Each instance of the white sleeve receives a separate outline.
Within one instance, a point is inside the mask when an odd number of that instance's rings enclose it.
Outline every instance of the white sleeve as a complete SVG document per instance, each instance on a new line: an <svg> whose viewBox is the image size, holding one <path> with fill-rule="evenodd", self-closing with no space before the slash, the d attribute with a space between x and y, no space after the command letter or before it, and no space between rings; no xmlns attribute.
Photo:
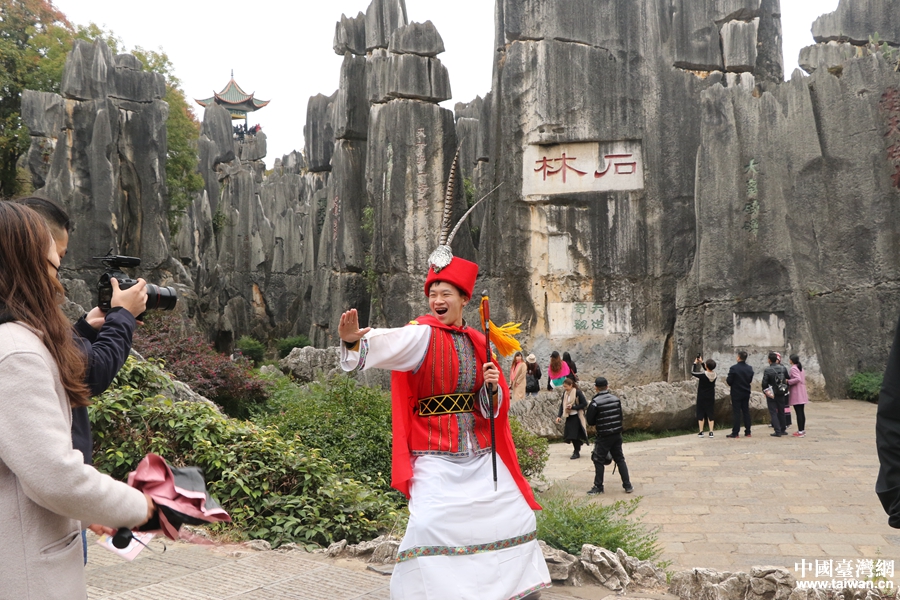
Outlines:
<svg viewBox="0 0 900 600"><path fill-rule="evenodd" d="M491 402L489 393L486 385L483 385L478 394L479 404L479 408L483 417L489 419ZM499 411L503 401L503 396L504 396L502 388L499 386L496 394L497 404L494 413L494 417L499 416Z"/></svg>
<svg viewBox="0 0 900 600"><path fill-rule="evenodd" d="M431 337L431 327L426 325L409 325L398 328L373 329L364 336L356 349L350 350L341 341L341 367L344 371L365 370L372 368L401 371L417 371L425 357Z"/></svg>

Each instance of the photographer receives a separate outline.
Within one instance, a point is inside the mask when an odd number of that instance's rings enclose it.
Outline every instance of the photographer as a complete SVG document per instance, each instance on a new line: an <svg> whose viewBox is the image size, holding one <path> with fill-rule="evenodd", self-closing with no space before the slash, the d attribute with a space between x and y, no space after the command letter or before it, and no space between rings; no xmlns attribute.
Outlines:
<svg viewBox="0 0 900 600"><path fill-rule="evenodd" d="M130 353L133 333L137 324L136 317L145 311L147 301L146 282L142 279L135 285L126 290L119 290L118 282L114 279L110 281L113 288L112 308L106 313L95 307L77 321L74 327L76 333L75 342L87 359L85 381L91 396L100 395L108 388ZM38 197L25 197L15 202L27 206L43 217L51 232L56 252L61 262L67 252L71 223L68 215L56 202ZM72 446L81 452L87 465L92 465L92 439L87 407L72 407Z"/></svg>
<svg viewBox="0 0 900 600"><path fill-rule="evenodd" d="M691 374L698 379L698 384L696 406L697 417L699 426L699 437L704 437L704 421L708 421L709 426L708 437L714 437L715 387L717 376L715 372L716 362L712 359L703 362L702 355L698 355L693 364Z"/></svg>

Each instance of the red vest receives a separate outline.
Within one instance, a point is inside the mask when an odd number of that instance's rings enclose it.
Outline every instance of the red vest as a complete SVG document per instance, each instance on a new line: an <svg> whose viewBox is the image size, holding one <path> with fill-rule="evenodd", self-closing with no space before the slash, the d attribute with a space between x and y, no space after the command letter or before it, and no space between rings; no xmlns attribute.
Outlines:
<svg viewBox="0 0 900 600"><path fill-rule="evenodd" d="M424 360L416 372L392 372L393 442L392 486L409 497L409 480L412 476L411 456L424 455L468 455L470 441L466 435L466 424L473 425L472 452L482 454L490 451L490 420L482 416L477 397L483 385L482 365L486 354L484 334L468 326L458 327L444 325L431 314L416 319L415 324L432 326L432 334ZM509 426L508 413L510 398L508 387L501 371L501 388L503 392L503 402L495 423L497 454L510 471L525 499L533 509L539 509L530 486L520 471ZM476 396L475 412L424 417L418 415L419 399L460 392L474 392Z"/></svg>

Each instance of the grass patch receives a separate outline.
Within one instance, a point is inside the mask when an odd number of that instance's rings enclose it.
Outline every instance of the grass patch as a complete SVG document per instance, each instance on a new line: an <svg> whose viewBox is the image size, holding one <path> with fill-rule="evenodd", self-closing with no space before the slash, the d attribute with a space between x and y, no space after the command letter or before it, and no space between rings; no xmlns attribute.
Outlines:
<svg viewBox="0 0 900 600"><path fill-rule="evenodd" d="M623 442L637 442L665 438L681 436L691 434L696 435L698 430L686 430L680 429L678 430L650 431L644 430L629 430L622 433Z"/></svg>
<svg viewBox="0 0 900 600"><path fill-rule="evenodd" d="M608 549L614 553L620 547L630 556L653 561L660 557L662 550L658 543L657 530L648 528L635 513L639 507L641 496L627 501L622 500L606 505L591 501L585 497L578 496L555 487L540 495L538 499L544 510L536 512L538 537L549 545L574 555L580 555L583 544L590 544Z"/></svg>

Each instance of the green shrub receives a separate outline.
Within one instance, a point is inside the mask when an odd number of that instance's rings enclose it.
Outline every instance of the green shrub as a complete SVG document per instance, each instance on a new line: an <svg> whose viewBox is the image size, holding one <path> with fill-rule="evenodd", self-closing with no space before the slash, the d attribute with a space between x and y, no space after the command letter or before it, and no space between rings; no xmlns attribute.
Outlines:
<svg viewBox="0 0 900 600"><path fill-rule="evenodd" d="M145 319L145 325L136 331L134 337L134 349L145 357L163 359L168 371L195 391L221 406L228 415L242 419L250 414L251 407L263 403L268 397L268 384L252 371L249 361L243 359L233 360L215 351L209 343L189 324L180 321L178 316L168 313L152 313Z"/></svg>
<svg viewBox="0 0 900 600"><path fill-rule="evenodd" d="M322 455L330 460L347 462L354 472L383 482L384 489L388 490L391 470L391 400L387 393L379 389L369 388L344 375L319 380L305 387L298 386L284 376L276 380L271 397L254 419L258 425L275 427L285 438L296 436L306 446L321 449Z"/></svg>
<svg viewBox="0 0 900 600"><path fill-rule="evenodd" d="M281 339L277 341L277 346L280 359L287 357L294 348L303 348L311 345L311 342L307 336L301 334L296 336Z"/></svg>
<svg viewBox="0 0 900 600"><path fill-rule="evenodd" d="M883 379L883 373L879 372L860 372L853 375L849 378L848 387L848 394L850 398L863 400L877 404L879 397Z"/></svg>
<svg viewBox="0 0 900 600"><path fill-rule="evenodd" d="M578 556L583 544L590 544L608 549L614 553L620 547L629 555L644 560L656 560L661 554L656 530L649 530L639 517L632 516L638 508L641 498L637 497L629 501L618 501L609 505L603 505L555 488L552 488L538 498L544 510L536 512L538 538L553 547Z"/></svg>
<svg viewBox="0 0 900 600"><path fill-rule="evenodd" d="M203 469L210 492L232 516L234 526L216 525L241 537L264 539L275 545L287 542L326 544L346 538L352 543L372 538L391 528L402 514L393 498L379 490L385 483L353 474L347 465L336 464L323 457L319 450L307 448L294 438L286 439L275 429L225 417L207 403L176 401L155 393L169 388L171 383L156 364L129 358L110 389L96 400L90 411L95 443L95 467L119 479L124 479L147 452L155 452L175 466L195 465Z"/></svg>
<svg viewBox="0 0 900 600"><path fill-rule="evenodd" d="M513 439L516 449L517 456L521 470L526 478L538 477L542 474L549 456L549 444L546 439L530 433L523 427L515 417L510 417L509 420Z"/></svg>
<svg viewBox="0 0 900 600"><path fill-rule="evenodd" d="M256 365L258 365L264 361L266 348L264 344L249 336L243 336L237 341L236 348L241 351L241 354L251 360Z"/></svg>

